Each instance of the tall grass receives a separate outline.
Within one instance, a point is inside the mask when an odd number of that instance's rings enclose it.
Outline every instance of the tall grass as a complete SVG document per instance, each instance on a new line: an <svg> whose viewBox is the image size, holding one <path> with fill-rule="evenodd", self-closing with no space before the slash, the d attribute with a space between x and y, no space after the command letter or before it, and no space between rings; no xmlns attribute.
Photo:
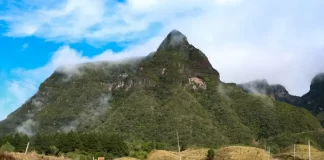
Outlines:
<svg viewBox="0 0 324 160"><path fill-rule="evenodd" d="M0 160L16 160L16 158L15 158L11 155L8 154L4 152L0 152Z"/></svg>

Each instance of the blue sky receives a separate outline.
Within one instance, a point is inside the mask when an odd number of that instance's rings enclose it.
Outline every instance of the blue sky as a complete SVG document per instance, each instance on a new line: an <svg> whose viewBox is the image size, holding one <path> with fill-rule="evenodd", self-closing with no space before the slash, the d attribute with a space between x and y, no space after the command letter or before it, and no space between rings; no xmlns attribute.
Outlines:
<svg viewBox="0 0 324 160"><path fill-rule="evenodd" d="M191 43L202 50L209 58L212 64L220 73L222 81L241 83L256 79L266 79L271 83L279 83L285 85L292 94L301 95L308 91L310 82L313 76L320 72L324 72L324 28L324 12L322 8L324 4L323 0L310 0L304 1L288 0L284 1L278 0L203 0L163 0L45 0L0 0L0 68L0 119L4 119L7 115L19 107L38 90L38 85L46 79L58 66L70 66L77 63L107 60L112 61L130 57L146 55L155 50L167 33L174 29L178 29L186 35ZM65 72L75 72L72 68Z"/></svg>

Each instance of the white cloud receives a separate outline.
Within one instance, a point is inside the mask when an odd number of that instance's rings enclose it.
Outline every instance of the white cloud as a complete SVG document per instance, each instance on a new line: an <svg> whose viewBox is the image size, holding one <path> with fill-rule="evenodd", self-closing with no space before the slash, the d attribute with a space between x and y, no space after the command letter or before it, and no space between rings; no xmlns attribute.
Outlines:
<svg viewBox="0 0 324 160"><path fill-rule="evenodd" d="M122 41L126 39L138 39L138 32L149 30L151 23L157 23L166 24L170 21L180 16L186 16L191 17L208 7L209 8L216 7L217 4L237 4L241 0L207 0L203 3L198 0L166 0L162 1L152 0L145 1L141 0L129 0L125 3L119 3L113 0L98 0L94 1L88 0L65 0L63 1L58 1L57 4L50 7L40 2L41 5L36 9L32 10L21 10L14 12L9 12L4 16L0 17L0 20L6 21L9 25L9 31L6 35L16 37L31 36L35 36L49 39L57 41L74 41L85 40L94 41L98 40L103 41Z"/></svg>
<svg viewBox="0 0 324 160"><path fill-rule="evenodd" d="M63 46L58 49L53 55L49 63L39 68L28 70L22 69L24 68L15 69L11 72L15 75L19 75L25 79L29 79L32 84L36 84L41 82L52 74L54 70L60 67L64 67L64 72L75 72L75 66L73 65L87 62L108 61L118 61L133 57L139 57L148 55L152 51L156 49L163 39L165 37L156 37L148 41L141 45L137 45L131 46L123 51L117 53L110 50L106 50L105 52L100 53L93 57L89 57L82 55L82 52L79 52L69 46ZM13 83L11 88L12 94L19 89L15 88L19 86ZM18 92L16 97L22 97ZM35 86L30 86L33 87Z"/></svg>
<svg viewBox="0 0 324 160"><path fill-rule="evenodd" d="M220 72L222 80L226 82L245 82L256 79L267 79L271 83L282 83L292 94L301 95L307 92L312 78L315 74L324 70L324 65L321 61L324 57L324 21L320 21L324 16L321 6L324 6L324 1L311 0L306 2L292 0L282 1L277 0L271 1L249 0L207 0L202 3L200 0L167 0L163 1L151 0L147 1L135 0L130 0L123 4L110 1L68 0L51 7L39 7L35 10L22 11L21 14L10 13L0 18L9 24L8 36L35 36L49 40L64 41L79 41L83 40L103 42L140 40L140 42L130 46L118 54L108 50L93 57L85 57L82 53L68 46L63 46L56 51L50 62L42 67L30 70L22 69L15 69L14 73L20 75L37 83L41 82L52 73L55 68L62 65L70 66L77 63L105 60L117 60L127 57L145 55L156 49L167 33L173 29L178 29L186 35L191 43L202 50L209 58L213 66ZM154 24L160 24L157 28L149 28ZM149 39L140 39L150 34ZM154 31L155 35L150 35Z"/></svg>
<svg viewBox="0 0 324 160"><path fill-rule="evenodd" d="M77 72L76 68L73 66L76 64L88 62L105 61L119 61L128 58L135 57L144 56L151 52L153 48L157 48L163 37L159 37L148 41L142 45L130 46L129 48L118 54L110 50L108 50L93 57L89 57L82 55L82 53L68 46L63 46L58 49L53 55L50 61L45 65L41 67L34 69L28 70L21 68L15 69L11 72L13 77L21 77L25 81L15 81L15 83L7 83L6 99L0 99L0 108L3 108L10 112L14 109L22 105L30 96L36 92L35 86L32 84L38 84L42 82L53 73L54 70L64 65L64 70L61 70L66 73ZM4 119L6 115L0 115L0 120Z"/></svg>
<svg viewBox="0 0 324 160"><path fill-rule="evenodd" d="M29 120L24 121L21 125L16 128L16 130L18 133L22 133L27 135L30 136L34 135L33 128L37 125L35 121L31 119L27 119Z"/></svg>
<svg viewBox="0 0 324 160"><path fill-rule="evenodd" d="M216 0L217 3L225 5L225 4L228 5L237 4L242 2L242 0Z"/></svg>

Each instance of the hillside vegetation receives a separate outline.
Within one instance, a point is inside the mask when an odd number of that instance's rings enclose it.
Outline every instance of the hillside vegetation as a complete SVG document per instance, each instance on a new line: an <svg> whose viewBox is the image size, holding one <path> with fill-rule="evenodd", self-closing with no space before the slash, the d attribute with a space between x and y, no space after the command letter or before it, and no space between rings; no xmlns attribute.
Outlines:
<svg viewBox="0 0 324 160"><path fill-rule="evenodd" d="M17 110L8 116L6 120L0 122L1 135L18 132L30 135L49 135L74 131L79 133L117 135L123 137L128 145L128 154L136 155L148 153L152 149L175 149L177 145L176 134L178 131L182 149L191 146L216 148L226 144L251 144L255 142L260 143L271 137L277 136L283 133L291 134L318 130L321 126L318 119L305 109L295 107L286 103L279 102L265 96L253 95L244 92L235 84L228 84L220 81L218 71L213 68L208 59L201 51L190 44L184 35L177 31L172 31L161 44L157 51L146 57L120 62L103 62L82 64L67 68L59 68L41 85L39 91ZM72 148L74 150L84 150L88 152L89 148L84 148L80 145ZM48 142L39 152L44 148L51 146ZM66 146L55 146L61 150ZM151 147L142 147L149 143ZM106 150L107 154L114 151Z"/></svg>
<svg viewBox="0 0 324 160"><path fill-rule="evenodd" d="M284 86L280 85L269 85L267 81L265 80L257 80L242 84L237 85L244 90L243 91L257 95L265 95L270 97L278 101L284 102L298 107L304 108L308 110L318 117L318 118L321 122L321 125L324 126L324 98L323 100L324 92L324 73L319 73L312 79L309 92L300 97L291 95L289 93L285 88Z"/></svg>
<svg viewBox="0 0 324 160"><path fill-rule="evenodd" d="M312 146L321 150L323 150L324 148L324 131L322 130L318 130L320 131L314 131L299 133L294 134L292 133L283 133L273 137L269 137L271 138L267 139L266 144L269 146L271 146L273 152L276 153L281 153L286 151L286 148L288 148L292 146L294 144L302 144L306 145L308 144L308 140L310 140Z"/></svg>

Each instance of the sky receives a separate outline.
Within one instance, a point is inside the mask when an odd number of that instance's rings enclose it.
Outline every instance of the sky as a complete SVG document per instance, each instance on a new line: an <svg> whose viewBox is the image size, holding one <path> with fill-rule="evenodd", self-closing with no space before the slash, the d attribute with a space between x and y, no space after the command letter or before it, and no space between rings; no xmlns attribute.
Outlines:
<svg viewBox="0 0 324 160"><path fill-rule="evenodd" d="M270 84L283 84L291 94L300 96L308 92L311 80L318 72L324 72L324 18L324 1L320 0L197 0L45 0L0 0L0 120L4 118L19 107L38 90L39 85L52 74L57 67L66 66L86 62L103 61L113 61L136 56L144 56L155 50L170 31L176 29L186 35L189 42L204 52L207 56L215 69L219 70L222 81L227 82L243 83L258 79L267 79Z"/></svg>

